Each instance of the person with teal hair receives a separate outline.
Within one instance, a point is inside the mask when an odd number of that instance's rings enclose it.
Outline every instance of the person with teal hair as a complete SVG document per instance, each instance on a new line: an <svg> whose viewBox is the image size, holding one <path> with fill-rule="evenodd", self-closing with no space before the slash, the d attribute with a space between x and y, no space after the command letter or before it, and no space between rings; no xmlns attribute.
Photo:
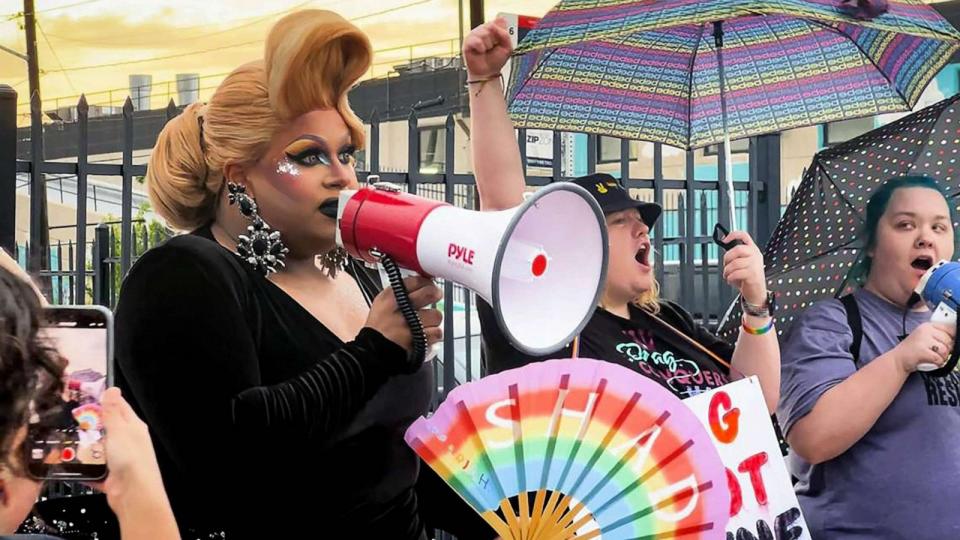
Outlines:
<svg viewBox="0 0 960 540"><path fill-rule="evenodd" d="M862 233L863 253L850 272L850 279L861 286L850 297L819 302L802 314L783 345L781 399L776 412L792 451L787 460L795 477L797 495L814 539L925 539L960 538L960 520L954 519L955 498L944 495L955 493L960 483L960 447L955 438L960 429L960 373L937 377L916 371L921 362L944 366L953 348L955 329L929 322L931 313L924 304L910 306L911 294L926 271L940 260L953 258L955 249L954 214L944 188L927 176L906 176L889 179L869 199Z"/></svg>
<svg viewBox="0 0 960 540"><path fill-rule="evenodd" d="M864 248L857 260L848 273L848 280L856 283L862 287L866 284L872 266L873 256L869 253L876 245L878 225L896 189L914 187L927 188L939 192L947 204L948 213L951 225L957 223L956 207L950 205L947 192L932 177L921 175L916 176L903 176L888 180L868 201L865 219L861 234Z"/></svg>

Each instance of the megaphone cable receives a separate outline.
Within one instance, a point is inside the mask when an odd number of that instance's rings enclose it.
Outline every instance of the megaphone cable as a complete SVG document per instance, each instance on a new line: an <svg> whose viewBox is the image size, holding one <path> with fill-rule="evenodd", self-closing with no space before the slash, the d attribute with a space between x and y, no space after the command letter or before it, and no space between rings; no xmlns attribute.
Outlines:
<svg viewBox="0 0 960 540"><path fill-rule="evenodd" d="M398 308L410 328L412 339L412 350L408 357L409 364L407 368L407 373L414 373L422 364L426 356L427 346L427 341L422 322L416 310L411 303L409 293L404 284L399 266L388 255L382 255L379 262L383 265L395 297Z"/></svg>

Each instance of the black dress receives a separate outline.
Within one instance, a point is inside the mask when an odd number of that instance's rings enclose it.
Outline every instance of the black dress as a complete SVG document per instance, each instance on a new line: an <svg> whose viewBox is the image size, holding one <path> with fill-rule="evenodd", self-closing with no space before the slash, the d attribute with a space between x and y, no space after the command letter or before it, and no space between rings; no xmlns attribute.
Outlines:
<svg viewBox="0 0 960 540"><path fill-rule="evenodd" d="M432 369L426 364L413 374L402 374L406 351L371 329L364 328L353 342L344 343L287 294L215 241L208 226L190 235L179 236L148 252L136 263L125 280L116 313L117 385L149 426L166 487L180 527L191 539L224 529L229 537L320 538L328 537L418 539L424 534L415 489L420 460L403 442L403 432L415 418L427 411L433 387ZM348 269L370 301L380 286L357 264Z"/></svg>

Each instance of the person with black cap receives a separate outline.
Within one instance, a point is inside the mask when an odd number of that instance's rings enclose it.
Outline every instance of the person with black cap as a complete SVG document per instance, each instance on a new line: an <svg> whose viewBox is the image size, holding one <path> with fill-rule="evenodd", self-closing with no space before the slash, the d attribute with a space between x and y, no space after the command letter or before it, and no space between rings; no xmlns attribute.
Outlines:
<svg viewBox="0 0 960 540"><path fill-rule="evenodd" d="M599 307L581 333L567 348L545 357L531 357L512 347L501 331L489 306L481 302L478 307L483 337L483 349L486 373L494 373L548 358L580 357L600 359L627 366L658 382L683 399L727 383L730 379L758 375L769 411L774 411L779 397L780 377L780 353L772 316L773 298L766 288L763 257L755 242L743 231L733 231L724 240L741 242L724 255L723 278L740 291L745 315L736 347L724 342L695 321L681 306L658 298L658 286L652 268L652 252L649 233L662 211L660 205L634 200L612 175L598 173L573 180L596 198L606 218L610 246L607 277ZM463 43L463 57L467 67L471 117L471 141L475 174L482 210L492 211L515 207L521 203L526 186L520 156L504 100L501 71L513 48L503 20L499 19L474 29Z"/></svg>

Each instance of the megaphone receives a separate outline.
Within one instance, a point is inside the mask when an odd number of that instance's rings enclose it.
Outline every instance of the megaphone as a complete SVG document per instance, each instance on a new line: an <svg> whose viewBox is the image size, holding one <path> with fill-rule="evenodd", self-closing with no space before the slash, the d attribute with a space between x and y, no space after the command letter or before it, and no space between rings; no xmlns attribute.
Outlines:
<svg viewBox="0 0 960 540"><path fill-rule="evenodd" d="M948 325L956 327L957 321L958 303L960 303L960 263L944 260L933 266L924 274L915 290L915 295L919 296L933 312L930 321L936 323ZM929 363L918 364L917 369L929 373L934 376L944 376L952 372L960 359L960 347L955 339L953 350L946 364L942 367Z"/></svg>
<svg viewBox="0 0 960 540"><path fill-rule="evenodd" d="M606 275L608 243L604 217L596 200L584 189L572 183L551 184L536 192L518 207L501 211L479 212L458 208L446 203L405 193L395 186L379 183L369 187L341 192L337 212L336 242L355 258L374 264L386 254L401 267L428 277L438 277L458 283L472 290L489 303L503 332L514 347L528 354L540 355L552 353L569 343L584 327L593 313L601 294Z"/></svg>

